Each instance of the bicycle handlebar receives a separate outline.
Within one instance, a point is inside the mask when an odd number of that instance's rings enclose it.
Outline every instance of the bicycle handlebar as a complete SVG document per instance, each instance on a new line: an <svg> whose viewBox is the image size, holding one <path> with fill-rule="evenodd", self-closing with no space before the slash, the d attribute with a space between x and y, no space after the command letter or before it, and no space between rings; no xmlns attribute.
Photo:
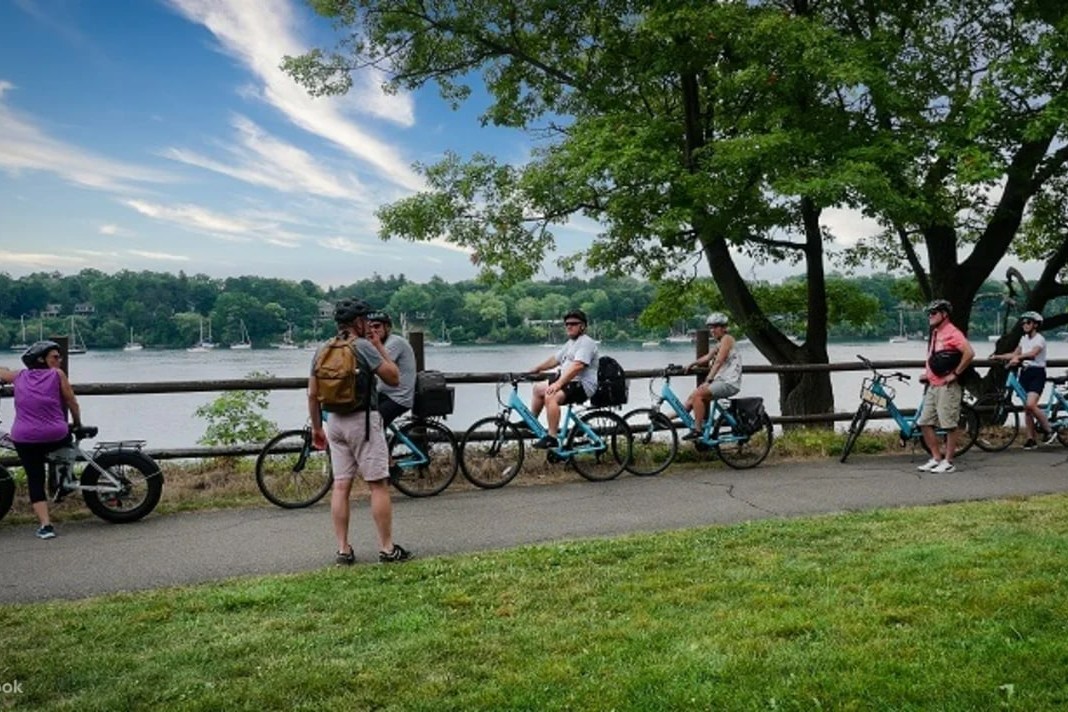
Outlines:
<svg viewBox="0 0 1068 712"><path fill-rule="evenodd" d="M857 358L878 377L891 378L904 382L910 381L912 376L899 371L887 374L881 373L877 371L871 361L862 355L857 354Z"/></svg>

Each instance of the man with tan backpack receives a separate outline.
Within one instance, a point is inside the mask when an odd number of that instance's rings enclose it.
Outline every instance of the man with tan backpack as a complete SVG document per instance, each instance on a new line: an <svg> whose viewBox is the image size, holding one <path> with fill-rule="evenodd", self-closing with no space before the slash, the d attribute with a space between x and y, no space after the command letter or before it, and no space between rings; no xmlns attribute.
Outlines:
<svg viewBox="0 0 1068 712"><path fill-rule="evenodd" d="M340 566L355 563L355 554L348 537L351 486L358 473L368 485L372 518L376 529L381 564L410 560L411 553L392 541L392 507L388 483L388 450L378 409L375 375L388 385L397 385L399 376L396 364L390 359L377 335L368 325L367 316L373 311L365 301L345 298L335 304L334 317L340 332L316 352L308 382L308 406L315 448L323 449L328 443L334 480L331 498L331 516L338 543L336 561Z"/></svg>

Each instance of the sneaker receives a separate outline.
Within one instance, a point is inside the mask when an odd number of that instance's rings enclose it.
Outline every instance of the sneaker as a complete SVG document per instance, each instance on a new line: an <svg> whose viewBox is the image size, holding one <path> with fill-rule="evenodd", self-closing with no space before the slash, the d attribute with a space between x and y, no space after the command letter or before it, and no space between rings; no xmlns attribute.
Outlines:
<svg viewBox="0 0 1068 712"><path fill-rule="evenodd" d="M36 537L43 540L51 539L56 537L56 533L52 524L47 525L44 525L38 528L35 533Z"/></svg>
<svg viewBox="0 0 1068 712"><path fill-rule="evenodd" d="M944 460L936 466L928 471L934 474L943 474L955 472L956 468L952 462L948 460Z"/></svg>
<svg viewBox="0 0 1068 712"><path fill-rule="evenodd" d="M1051 429L1048 431L1041 431L1040 436L1042 440L1042 444L1047 445L1051 444L1058 439L1057 431L1051 424Z"/></svg>
<svg viewBox="0 0 1068 712"><path fill-rule="evenodd" d="M413 558L413 554L399 545L395 544L390 552L379 552L379 563L395 563L407 561Z"/></svg>
<svg viewBox="0 0 1068 712"><path fill-rule="evenodd" d="M551 435L546 435L534 443L533 447L537 449L549 449L558 447L558 438Z"/></svg>
<svg viewBox="0 0 1068 712"><path fill-rule="evenodd" d="M1023 446L1023 449L1028 450L1032 450L1037 449L1038 445L1034 439L1027 439Z"/></svg>
<svg viewBox="0 0 1068 712"><path fill-rule="evenodd" d="M692 441L701 438L702 433L698 430L690 430L687 434L683 435L681 439L684 441Z"/></svg>
<svg viewBox="0 0 1068 712"><path fill-rule="evenodd" d="M337 552L335 562L337 566L344 566L353 565L355 562L355 556L353 548L350 545L348 553Z"/></svg>
<svg viewBox="0 0 1068 712"><path fill-rule="evenodd" d="M923 472L931 472L935 468L941 464L940 460L934 458L930 458L926 463L917 467L917 470Z"/></svg>

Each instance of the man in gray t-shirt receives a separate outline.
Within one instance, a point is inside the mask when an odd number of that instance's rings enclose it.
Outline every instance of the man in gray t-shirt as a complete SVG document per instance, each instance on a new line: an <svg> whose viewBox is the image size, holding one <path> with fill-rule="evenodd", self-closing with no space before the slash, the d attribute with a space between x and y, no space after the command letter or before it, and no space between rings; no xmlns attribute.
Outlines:
<svg viewBox="0 0 1068 712"><path fill-rule="evenodd" d="M557 353L533 368L532 372L540 372L557 366L561 368L558 378L548 383L540 382L535 385L531 408L532 413L537 417L545 407L548 423L548 435L533 445L542 449L559 447L558 432L562 405L585 402L597 389L598 351L597 342L585 333L589 322L583 310L575 309L564 315L564 323L569 339Z"/></svg>
<svg viewBox="0 0 1068 712"><path fill-rule="evenodd" d="M385 311L375 311L368 316L368 324L377 334L389 357L397 366L399 373L399 382L395 387L381 382L378 388L379 397L378 409L383 419L383 424L387 426L413 406L417 373L414 352L409 342L400 336L391 333L392 325L390 316Z"/></svg>

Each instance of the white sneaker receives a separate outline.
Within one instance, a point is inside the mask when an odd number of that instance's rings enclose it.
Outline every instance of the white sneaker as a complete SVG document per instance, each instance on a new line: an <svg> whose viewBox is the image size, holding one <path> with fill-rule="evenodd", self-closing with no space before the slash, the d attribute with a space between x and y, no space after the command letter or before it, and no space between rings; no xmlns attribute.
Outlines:
<svg viewBox="0 0 1068 712"><path fill-rule="evenodd" d="M956 469L952 462L948 460L944 460L935 467L928 471L934 474L942 474L955 472Z"/></svg>
<svg viewBox="0 0 1068 712"><path fill-rule="evenodd" d="M932 458L922 465L918 466L916 470L923 472L929 472L941 464L941 461L932 457Z"/></svg>

